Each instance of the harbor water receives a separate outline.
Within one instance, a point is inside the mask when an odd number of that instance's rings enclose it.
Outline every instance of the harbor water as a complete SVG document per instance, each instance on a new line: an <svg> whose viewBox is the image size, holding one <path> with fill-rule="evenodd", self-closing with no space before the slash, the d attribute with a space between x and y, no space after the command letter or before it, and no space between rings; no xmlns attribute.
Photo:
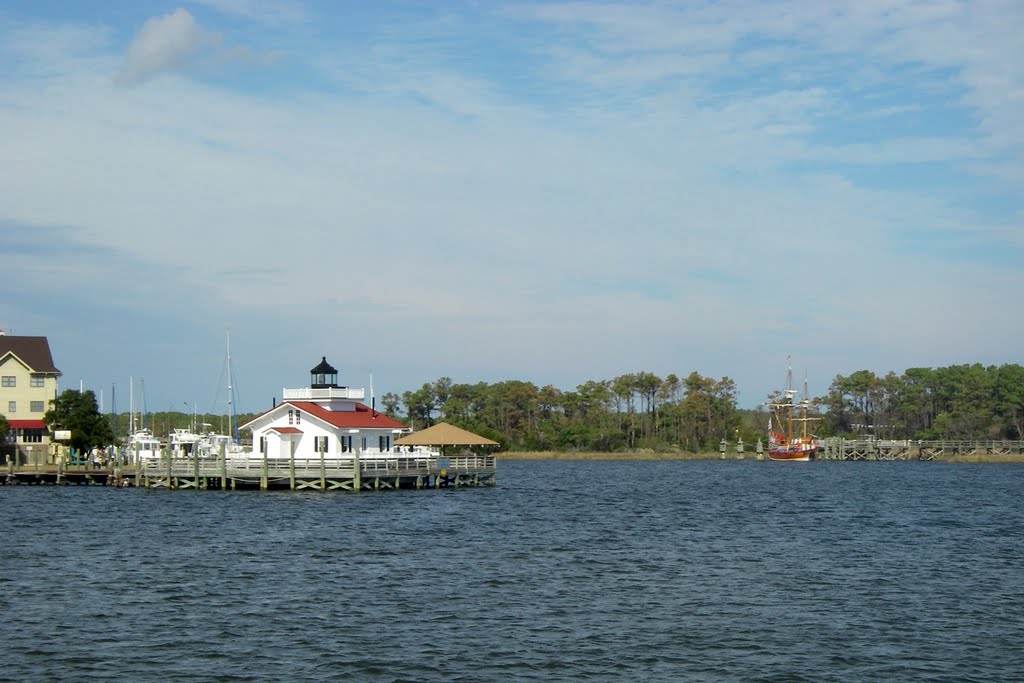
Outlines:
<svg viewBox="0 0 1024 683"><path fill-rule="evenodd" d="M173 491L64 486L0 486L4 532L0 548L0 681L963 681L1024 680L1024 465L922 462L842 462L774 463L749 461L500 461L497 487L367 493Z"/></svg>

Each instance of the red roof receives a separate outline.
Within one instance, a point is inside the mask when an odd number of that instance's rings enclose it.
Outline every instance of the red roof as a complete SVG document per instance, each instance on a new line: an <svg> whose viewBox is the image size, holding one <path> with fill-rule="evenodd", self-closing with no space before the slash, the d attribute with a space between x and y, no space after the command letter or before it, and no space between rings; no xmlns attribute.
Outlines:
<svg viewBox="0 0 1024 683"><path fill-rule="evenodd" d="M274 427L269 430L274 431L281 434L300 434L304 432L294 427Z"/></svg>
<svg viewBox="0 0 1024 683"><path fill-rule="evenodd" d="M43 420L15 420L13 419L8 421L10 428L31 429L45 429L46 427Z"/></svg>
<svg viewBox="0 0 1024 683"><path fill-rule="evenodd" d="M335 427L344 428L406 429L404 425L378 411L372 411L367 406L356 402L354 411L329 411L316 403L299 401L286 401L286 403L298 408L307 413L330 424Z"/></svg>
<svg viewBox="0 0 1024 683"><path fill-rule="evenodd" d="M327 410L316 403L301 401L285 401L280 404L243 424L238 429L244 429L260 418L287 405L298 408L307 414L322 420L335 427L343 428L407 429L405 425L378 411L371 411L368 406L356 402L354 411L333 411Z"/></svg>

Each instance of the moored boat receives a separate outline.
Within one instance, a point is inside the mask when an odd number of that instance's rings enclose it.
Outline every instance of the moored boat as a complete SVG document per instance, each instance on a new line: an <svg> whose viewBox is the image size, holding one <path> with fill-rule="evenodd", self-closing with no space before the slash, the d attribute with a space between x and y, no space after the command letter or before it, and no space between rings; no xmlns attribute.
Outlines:
<svg viewBox="0 0 1024 683"><path fill-rule="evenodd" d="M818 447L814 436L808 434L807 423L820 418L810 415L811 405L808 395L806 376L804 383L804 395L801 400L795 401L797 390L793 388L791 359L787 357L787 386L780 400L768 404L770 411L768 434L769 440L768 455L769 459L777 461L809 461L815 457Z"/></svg>
<svg viewBox="0 0 1024 683"><path fill-rule="evenodd" d="M147 428L142 428L134 431L129 435L124 452L127 463L158 461L161 451L161 444L158 438L152 434L151 430Z"/></svg>

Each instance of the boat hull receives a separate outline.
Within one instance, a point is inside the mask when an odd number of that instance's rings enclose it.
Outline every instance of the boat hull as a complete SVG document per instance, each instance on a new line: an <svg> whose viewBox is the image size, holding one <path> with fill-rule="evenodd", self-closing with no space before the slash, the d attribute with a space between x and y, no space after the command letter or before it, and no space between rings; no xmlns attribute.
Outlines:
<svg viewBox="0 0 1024 683"><path fill-rule="evenodd" d="M810 461L813 457L815 451L778 451L768 450L768 458L773 461L802 462Z"/></svg>
<svg viewBox="0 0 1024 683"><path fill-rule="evenodd" d="M808 461L814 458L817 451L817 445L810 439L805 437L799 438L788 444L777 442L769 445L768 454L769 459L777 461Z"/></svg>

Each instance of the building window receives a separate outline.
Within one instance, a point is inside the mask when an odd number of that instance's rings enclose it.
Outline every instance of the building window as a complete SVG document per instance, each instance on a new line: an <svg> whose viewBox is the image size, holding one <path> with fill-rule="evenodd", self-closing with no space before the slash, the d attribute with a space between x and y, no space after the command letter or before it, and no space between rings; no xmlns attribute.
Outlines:
<svg viewBox="0 0 1024 683"><path fill-rule="evenodd" d="M367 437L361 437L361 443L360 443L362 452L367 450Z"/></svg>
<svg viewBox="0 0 1024 683"><path fill-rule="evenodd" d="M295 410L295 423L296 425L300 424L300 420L301 414L299 410Z"/></svg>
<svg viewBox="0 0 1024 683"><path fill-rule="evenodd" d="M30 412L37 413L44 412L44 401L30 401Z"/></svg>
<svg viewBox="0 0 1024 683"><path fill-rule="evenodd" d="M8 414L13 414L17 412L17 407L16 401L9 401L8 406Z"/></svg>
<svg viewBox="0 0 1024 683"><path fill-rule="evenodd" d="M0 380L0 385L5 388L10 387L16 387L16 376L2 376L2 380Z"/></svg>
<svg viewBox="0 0 1024 683"><path fill-rule="evenodd" d="M328 452L328 436L323 436L321 437L314 437L314 448L316 452L320 453L324 453Z"/></svg>
<svg viewBox="0 0 1024 683"><path fill-rule="evenodd" d="M340 436L341 452L345 453L349 452L353 450L352 445L352 436Z"/></svg>
<svg viewBox="0 0 1024 683"><path fill-rule="evenodd" d="M379 436L379 451L384 452L390 451L391 445L391 436Z"/></svg>
<svg viewBox="0 0 1024 683"><path fill-rule="evenodd" d="M293 411L289 409L288 412L288 424L291 425L293 424Z"/></svg>
<svg viewBox="0 0 1024 683"><path fill-rule="evenodd" d="M41 388L45 386L45 375L33 374L30 379L30 386L34 388Z"/></svg>
<svg viewBox="0 0 1024 683"><path fill-rule="evenodd" d="M259 440L259 449L260 453L266 453L267 449L267 441L265 436L261 436Z"/></svg>

